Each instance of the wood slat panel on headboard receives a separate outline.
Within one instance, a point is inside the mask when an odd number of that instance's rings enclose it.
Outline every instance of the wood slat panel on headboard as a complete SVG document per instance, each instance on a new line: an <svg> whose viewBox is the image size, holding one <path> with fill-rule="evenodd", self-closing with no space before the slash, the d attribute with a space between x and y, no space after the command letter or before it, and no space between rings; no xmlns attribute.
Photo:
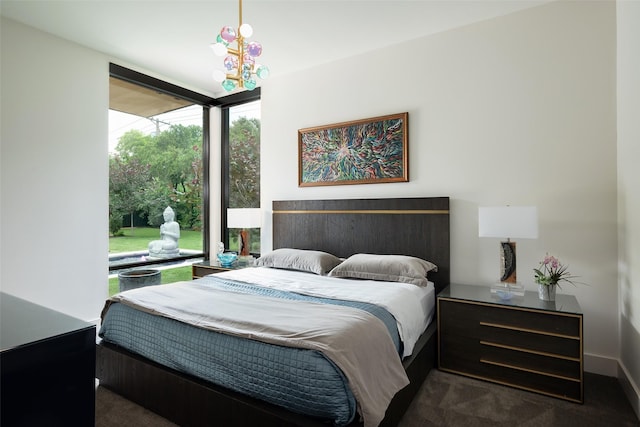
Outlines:
<svg viewBox="0 0 640 427"><path fill-rule="evenodd" d="M356 253L401 254L419 257L430 261L438 265L438 273L428 275L439 291L449 283L450 267L449 197L429 198L355 199L273 201L273 249L285 247L326 251L340 257L347 257Z"/></svg>

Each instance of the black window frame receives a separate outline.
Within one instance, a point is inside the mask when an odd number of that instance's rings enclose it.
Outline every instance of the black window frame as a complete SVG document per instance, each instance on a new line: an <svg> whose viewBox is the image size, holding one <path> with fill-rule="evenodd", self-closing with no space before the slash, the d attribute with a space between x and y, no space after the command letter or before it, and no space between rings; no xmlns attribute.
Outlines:
<svg viewBox="0 0 640 427"><path fill-rule="evenodd" d="M216 100L221 111L221 159L222 163L221 168L221 220L221 237L226 249L229 247L229 232L227 226L227 208L229 207L230 185L228 178L230 173L229 163L230 159L229 139L230 135L229 122L230 113L229 112L230 108L236 106L251 102L257 101L261 99L261 90L259 87L251 91L247 91L234 94L223 97Z"/></svg>
<svg viewBox="0 0 640 427"><path fill-rule="evenodd" d="M210 173L209 161L210 157L210 108L221 105L218 100L147 75L121 66L110 62L109 67L110 77L116 78L163 93L192 102L203 107L203 143L202 151L203 173L203 192L202 196L203 210L203 253L178 256L165 260L153 260L109 266L109 273L144 266L163 264L170 262L198 258L209 259L210 249L210 185L209 181Z"/></svg>

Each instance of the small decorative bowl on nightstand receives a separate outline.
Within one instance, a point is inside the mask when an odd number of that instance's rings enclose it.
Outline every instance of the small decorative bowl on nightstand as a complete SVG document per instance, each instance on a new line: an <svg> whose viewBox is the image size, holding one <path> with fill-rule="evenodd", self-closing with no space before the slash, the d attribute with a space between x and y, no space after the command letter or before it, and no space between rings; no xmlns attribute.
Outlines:
<svg viewBox="0 0 640 427"><path fill-rule="evenodd" d="M522 297L524 296L524 285L521 284L500 282L501 283L496 283L491 286L491 293L497 296L500 300L504 301L508 301L517 296Z"/></svg>
<svg viewBox="0 0 640 427"><path fill-rule="evenodd" d="M508 289L498 289L500 290L496 290L496 294L501 300L506 301L511 300L513 296L513 292L512 292Z"/></svg>
<svg viewBox="0 0 640 427"><path fill-rule="evenodd" d="M228 267L232 265L236 260L237 258L237 254L232 252L226 252L224 253L219 253L218 252L217 257L223 267Z"/></svg>

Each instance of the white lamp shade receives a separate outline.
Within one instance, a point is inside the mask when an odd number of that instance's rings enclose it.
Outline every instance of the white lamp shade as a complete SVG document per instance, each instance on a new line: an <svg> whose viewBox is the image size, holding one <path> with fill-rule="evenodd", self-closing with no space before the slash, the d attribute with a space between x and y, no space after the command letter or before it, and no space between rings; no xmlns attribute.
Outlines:
<svg viewBox="0 0 640 427"><path fill-rule="evenodd" d="M479 237L518 238L527 238L534 239L538 237L538 228L537 207L533 206L502 206L498 207L479 207L478 222L479 220Z"/></svg>
<svg viewBox="0 0 640 427"><path fill-rule="evenodd" d="M240 229L257 228L261 227L261 222L262 216L260 208L229 208L227 211L227 228L235 228Z"/></svg>

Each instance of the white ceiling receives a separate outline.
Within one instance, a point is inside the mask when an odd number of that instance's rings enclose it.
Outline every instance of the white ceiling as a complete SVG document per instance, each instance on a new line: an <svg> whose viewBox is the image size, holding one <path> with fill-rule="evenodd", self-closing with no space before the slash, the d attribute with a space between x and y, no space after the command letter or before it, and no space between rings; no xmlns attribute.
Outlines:
<svg viewBox="0 0 640 427"><path fill-rule="evenodd" d="M187 88L215 97L226 94L210 76L215 68L222 69L222 59L214 55L209 46L224 25L238 26L238 0L199 1L183 0L164 1L152 0L127 1L123 0L0 0L0 11L4 16L110 55L121 65L149 70ZM298 0L294 1L263 0L243 0L243 22L253 25L254 35L250 38L263 44L263 52L259 62L269 66L272 76L285 74L401 42L539 5L553 0L424 0L402 1L355 0L339 1Z"/></svg>

